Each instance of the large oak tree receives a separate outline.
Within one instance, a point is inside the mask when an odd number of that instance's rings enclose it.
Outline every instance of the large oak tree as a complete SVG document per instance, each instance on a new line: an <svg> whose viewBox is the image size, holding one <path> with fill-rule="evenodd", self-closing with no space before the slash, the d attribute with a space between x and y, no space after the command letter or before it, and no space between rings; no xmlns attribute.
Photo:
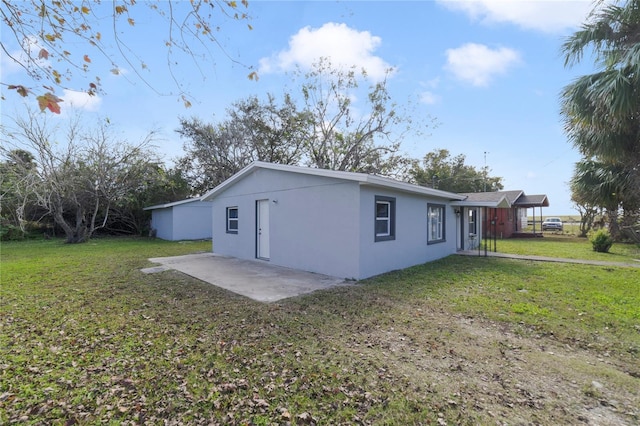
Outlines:
<svg viewBox="0 0 640 426"><path fill-rule="evenodd" d="M426 154L421 163L415 160L409 173L411 181L419 185L431 187L447 191L461 193L493 191L503 190L502 177L488 176L488 169L484 168L479 170L472 166L465 163L466 157L462 153L452 158L448 149L436 149Z"/></svg>
<svg viewBox="0 0 640 426"><path fill-rule="evenodd" d="M427 115L418 121L393 101L387 87L387 81L370 82L363 70L334 68L327 59L320 59L308 73L295 73L294 80L298 84L292 92L286 92L280 102L271 94L264 101L255 96L236 102L228 109L226 118L218 123L205 123L200 118L182 119L178 133L185 139L184 148L186 155L179 160L179 167L190 182L195 194L200 194L224 181L243 167L256 160L285 164L292 164L327 169L374 174L402 179L406 178L411 161L401 150L401 144L408 132L420 136L433 122ZM355 103L359 95L365 101Z"/></svg>

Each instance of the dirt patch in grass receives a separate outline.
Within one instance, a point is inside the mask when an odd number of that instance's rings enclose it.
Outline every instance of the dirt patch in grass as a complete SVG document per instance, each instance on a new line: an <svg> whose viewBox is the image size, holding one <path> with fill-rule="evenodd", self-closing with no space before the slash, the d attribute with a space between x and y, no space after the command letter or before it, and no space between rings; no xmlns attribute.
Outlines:
<svg viewBox="0 0 640 426"><path fill-rule="evenodd" d="M626 425L635 424L639 418L640 397L637 391L639 383L637 358L633 365L610 354L574 347L548 334L543 336L528 326L488 320L478 316L456 314L431 302L417 301L387 305L384 300L374 299L371 304L380 307L375 319L345 313L345 322L336 328L348 327L348 331L337 331L324 338L341 349L341 356L356 359L379 377L381 381L388 380L393 391L401 394L407 404L400 411L405 415L413 410L419 414L395 417L392 423L413 422L425 424L573 424ZM384 415L373 422L385 421Z"/></svg>
<svg viewBox="0 0 640 426"><path fill-rule="evenodd" d="M446 423L471 422L488 423L493 419L498 423L519 424L574 424L579 423L605 425L633 424L640 401L634 387L639 383L619 366L605 358L594 358L593 354L541 337L520 337L503 324L439 312L430 312L422 332L412 337L396 328L392 331L378 331L367 336L365 347L357 350L371 357L382 357L390 368L406 378L409 384L408 390L418 398L426 392L436 396L428 401Z"/></svg>

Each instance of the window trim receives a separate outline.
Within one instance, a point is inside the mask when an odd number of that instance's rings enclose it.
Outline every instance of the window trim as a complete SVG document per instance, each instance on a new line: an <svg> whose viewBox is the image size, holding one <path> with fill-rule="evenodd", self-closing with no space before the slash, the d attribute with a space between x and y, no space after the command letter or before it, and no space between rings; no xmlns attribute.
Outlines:
<svg viewBox="0 0 640 426"><path fill-rule="evenodd" d="M395 234L396 206L396 200L394 197L380 196L375 196L374 209L374 240L375 242L395 240ZM388 224L387 228L389 233L382 234L378 234L377 230L378 220L386 220ZM388 205L388 218L378 218L378 204L384 204Z"/></svg>
<svg viewBox="0 0 640 426"><path fill-rule="evenodd" d="M427 243L428 245L446 242L446 207L444 204L428 203L427 206ZM439 209L441 213L440 229L442 234L440 238L432 238L432 232L431 213L432 209Z"/></svg>
<svg viewBox="0 0 640 426"><path fill-rule="evenodd" d="M226 207L226 233L231 234L238 234L239 224L239 210L237 206ZM235 210L236 214L235 218L230 217L230 212L232 211ZM231 222L235 222L236 226L234 230L231 227Z"/></svg>

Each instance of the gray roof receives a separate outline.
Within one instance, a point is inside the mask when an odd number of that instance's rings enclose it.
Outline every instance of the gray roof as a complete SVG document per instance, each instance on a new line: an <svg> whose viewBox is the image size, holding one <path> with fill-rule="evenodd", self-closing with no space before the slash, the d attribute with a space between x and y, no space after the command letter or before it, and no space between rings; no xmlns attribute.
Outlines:
<svg viewBox="0 0 640 426"><path fill-rule="evenodd" d="M500 193L504 194L505 196L511 204L514 204L520 197L524 195L524 192L521 190L512 190L510 191L497 191Z"/></svg>
<svg viewBox="0 0 640 426"><path fill-rule="evenodd" d="M509 208L511 204L506 196L498 192L484 192L482 193L471 193L463 194L466 198L462 201L457 201L453 203L455 205L477 207Z"/></svg>
<svg viewBox="0 0 640 426"><path fill-rule="evenodd" d="M535 195L523 195L517 199L514 205L518 207L549 207L549 202L547 196L543 194Z"/></svg>
<svg viewBox="0 0 640 426"><path fill-rule="evenodd" d="M319 176L358 182L362 185L376 186L415 194L425 195L452 200L462 200L466 197L463 195L407 183L384 177L369 174L304 167L255 161L213 189L203 195L202 200L210 201L223 191L255 170L259 168L296 173Z"/></svg>
<svg viewBox="0 0 640 426"><path fill-rule="evenodd" d="M465 200L461 202L457 202L454 204L461 205L499 208L522 207L548 207L549 203L546 194L526 196L522 190L512 190L510 191L478 192L479 193L466 193L460 194L466 196Z"/></svg>

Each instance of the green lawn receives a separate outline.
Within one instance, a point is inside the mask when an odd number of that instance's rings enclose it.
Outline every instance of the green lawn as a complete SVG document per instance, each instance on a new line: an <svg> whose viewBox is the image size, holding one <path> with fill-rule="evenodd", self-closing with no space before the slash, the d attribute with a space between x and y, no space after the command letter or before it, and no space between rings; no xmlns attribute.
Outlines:
<svg viewBox="0 0 640 426"><path fill-rule="evenodd" d="M501 240L496 240L497 252L526 255L527 254L533 255L577 259L582 259L617 262L628 262L632 263L636 261L640 262L640 247L636 244L624 243L614 243L609 252L610 253L600 253L594 251L591 244L588 239L564 236L546 235L542 238L507 239Z"/></svg>
<svg viewBox="0 0 640 426"><path fill-rule="evenodd" d="M555 231L544 231L544 235L557 236L563 235L568 236L575 236L577 237L580 231L580 216L565 215L557 216L545 215L541 217L536 215L535 222L536 232L541 232L541 226L544 219L550 217L559 217L563 223L563 232ZM532 216L528 216L528 226L524 228L524 232L533 232L533 225L534 221Z"/></svg>
<svg viewBox="0 0 640 426"><path fill-rule="evenodd" d="M614 424L636 424L640 419L640 268L609 268L457 256L342 287L272 304L257 303L172 271L147 276L138 270L149 265L148 258L210 250L210 242L177 243L143 239L98 239L82 245L66 245L54 240L1 244L0 423L49 424L290 424L576 424L606 420Z"/></svg>
<svg viewBox="0 0 640 426"><path fill-rule="evenodd" d="M546 236L556 237L561 236L574 237L578 237L580 231L580 227L579 223L567 223L565 222L563 226L563 231L541 231L541 223L537 223L535 231L537 233L542 233ZM530 223L529 226L523 227L523 232L533 233L533 227Z"/></svg>

